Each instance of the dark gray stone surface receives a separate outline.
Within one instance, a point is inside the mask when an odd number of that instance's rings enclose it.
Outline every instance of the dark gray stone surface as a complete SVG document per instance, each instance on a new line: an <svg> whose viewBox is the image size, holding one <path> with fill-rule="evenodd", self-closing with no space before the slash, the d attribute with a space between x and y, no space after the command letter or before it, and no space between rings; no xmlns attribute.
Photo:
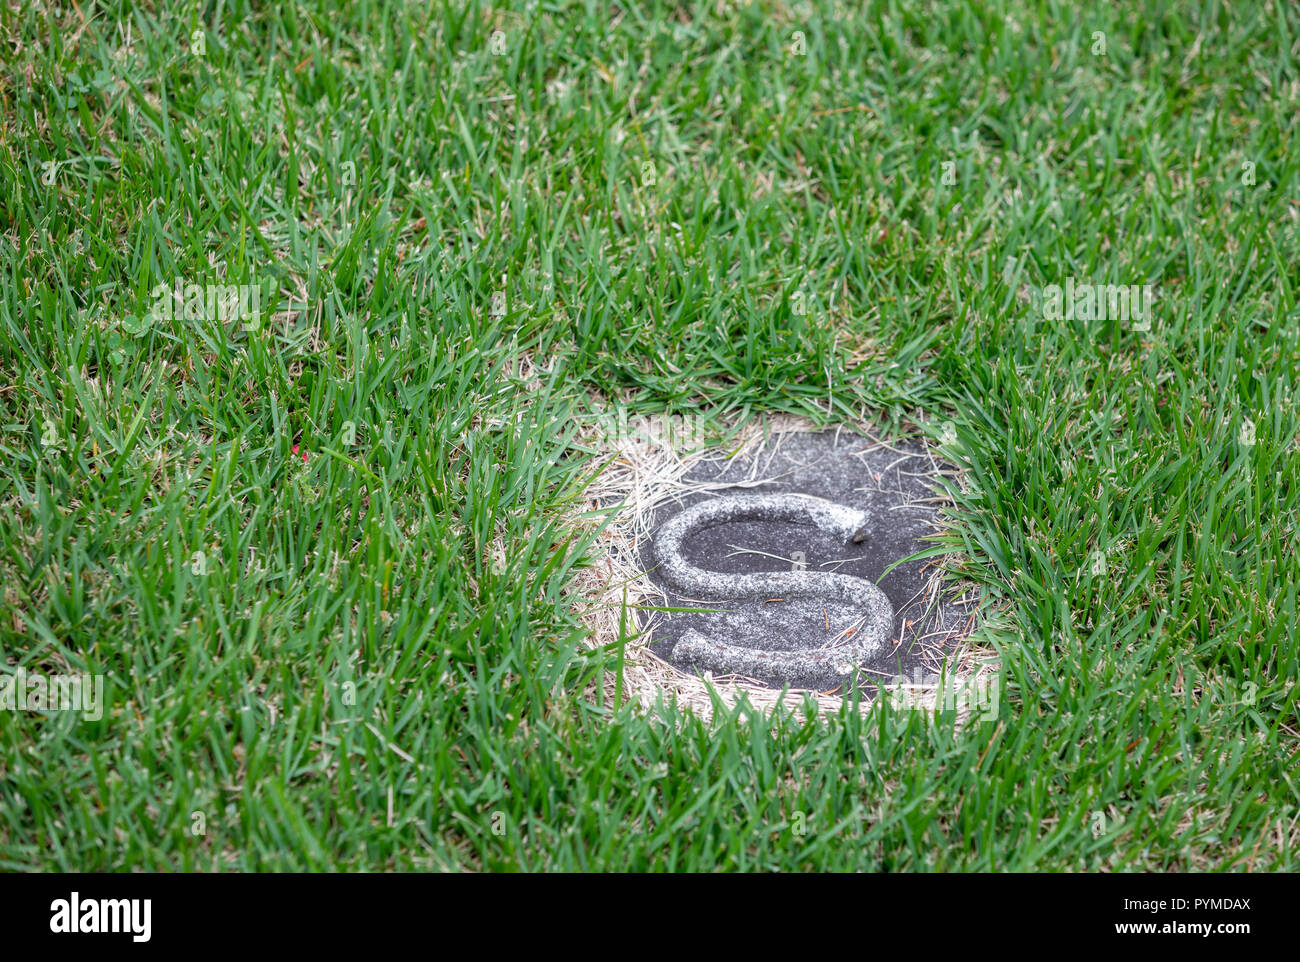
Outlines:
<svg viewBox="0 0 1300 962"><path fill-rule="evenodd" d="M792 572L802 552L807 571L856 576L878 584L893 605L894 620L883 654L862 664L857 676L866 694L874 693L873 683L934 670L970 618L974 603L954 603L952 587L926 596L935 569L931 559L901 564L881 581L881 573L894 561L930 546L926 539L942 523L934 471L953 468L930 459L919 442L876 442L844 430L774 436L754 457L708 460L691 469L686 481L725 484L772 478L771 483L693 494L661 506L652 519L653 532L690 504L724 495L800 492L866 512L872 517L865 541L856 544L836 532L808 525L766 520L741 520L703 528L681 543L680 555L690 566L726 574ZM813 650L844 643L845 632L863 627L864 606L844 600L844 592L829 591L822 597L741 598L723 602L687 595L664 576L652 545L642 545L642 560L654 581L666 589L670 607L708 608L710 613L641 613L641 625L653 628L652 650L685 671L719 670L718 663L700 665L672 654L685 635L693 632L715 642L770 651ZM775 688L847 689L848 676L834 677L823 670L799 677L787 671L749 677ZM679 651L702 650L692 634Z"/></svg>
<svg viewBox="0 0 1300 962"><path fill-rule="evenodd" d="M818 677L822 688L838 687L854 670L887 653L894 616L891 602L870 579L840 573L810 570L801 556L786 570L740 573L697 567L682 556L685 543L712 528L751 522L811 527L848 547L869 539L875 521L869 512L797 492L723 494L687 506L659 525L654 538L656 572L667 586L686 597L700 600L730 602L741 600L821 607L834 601L858 612L858 622L840 633L829 632L829 616L824 613L822 629L802 633L781 648L759 647L716 634L710 638L692 629L684 633L669 655L675 663L685 662L722 674L739 674L781 684L793 683L796 679ZM714 627L721 632L728 615L714 619Z"/></svg>

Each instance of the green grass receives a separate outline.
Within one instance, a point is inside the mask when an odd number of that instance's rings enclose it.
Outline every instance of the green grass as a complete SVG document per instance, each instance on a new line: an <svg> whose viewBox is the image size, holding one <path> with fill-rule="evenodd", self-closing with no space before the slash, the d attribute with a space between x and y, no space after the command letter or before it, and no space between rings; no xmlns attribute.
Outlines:
<svg viewBox="0 0 1300 962"><path fill-rule="evenodd" d="M0 10L0 643L4 671L103 673L105 717L0 711L0 869L488 869L1295 870L1300 803L1297 624L1300 161L1291 152L1300 109L1300 13L1280 1L1076 5L1048 2L598 4L233 3L43 4ZM593 694L620 652L588 649L565 584L595 557L598 520L584 489L600 462L584 435L598 400L631 410L734 419L787 411L830 423L868 415L900 433L952 422L970 479L951 536L1001 624L1000 717L955 730L952 715L888 710L766 727L732 719L653 721ZM262 283L276 310L256 331L213 319L144 321L155 284ZM1049 320L1033 307L1038 291L1064 281L1154 285L1151 331L1112 321Z"/></svg>

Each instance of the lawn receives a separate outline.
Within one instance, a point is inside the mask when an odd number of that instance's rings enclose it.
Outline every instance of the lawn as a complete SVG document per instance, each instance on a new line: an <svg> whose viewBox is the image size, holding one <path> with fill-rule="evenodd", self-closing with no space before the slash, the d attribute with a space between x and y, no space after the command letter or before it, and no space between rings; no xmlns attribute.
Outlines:
<svg viewBox="0 0 1300 962"><path fill-rule="evenodd" d="M1300 114L1300 10L1288 3L770 2L100 3L66 1L0 9L0 676L102 678L102 712L0 710L0 870L1107 870L1296 870L1300 830L1299 612L1300 161L1290 150ZM647 710L617 685L632 637L592 646L575 586L602 559L601 533L616 509L591 502L609 460L597 430L609 413L684 416L726 432L775 414L939 439L965 471L951 519L952 570L983 592L982 641L1000 657L997 717L959 724L956 714L846 703L833 715ZM1151 289L1143 323L1058 297L1094 284Z"/></svg>

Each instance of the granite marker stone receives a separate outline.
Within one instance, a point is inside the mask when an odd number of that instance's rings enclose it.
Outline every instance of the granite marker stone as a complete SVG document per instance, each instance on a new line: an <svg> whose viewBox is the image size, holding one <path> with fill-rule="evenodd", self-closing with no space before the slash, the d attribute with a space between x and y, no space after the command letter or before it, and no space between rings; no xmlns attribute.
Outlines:
<svg viewBox="0 0 1300 962"><path fill-rule="evenodd" d="M731 494L702 501L678 513L660 527L654 543L661 577L679 592L704 600L774 599L789 600L820 599L845 602L861 610L862 624L831 639L813 639L792 650L770 650L708 637L696 630L688 630L673 648L672 661L719 673L741 674L780 685L794 685L801 679L816 678L825 688L842 684L845 677L886 650L894 618L893 606L874 583L856 576L805 570L743 574L705 570L688 562L682 555L683 542L693 534L707 527L752 520L811 525L847 543L866 540L871 519L870 513L803 494Z"/></svg>

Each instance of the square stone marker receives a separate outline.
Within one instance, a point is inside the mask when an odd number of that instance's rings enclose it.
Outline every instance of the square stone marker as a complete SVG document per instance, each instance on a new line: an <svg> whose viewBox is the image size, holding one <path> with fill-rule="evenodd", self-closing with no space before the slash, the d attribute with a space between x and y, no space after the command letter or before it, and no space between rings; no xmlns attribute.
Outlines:
<svg viewBox="0 0 1300 962"><path fill-rule="evenodd" d="M937 471L955 472L955 467L930 456L920 441L880 443L843 430L773 435L752 457L703 461L690 470L684 480L722 485L771 478L771 483L692 494L658 507L651 521L655 535L666 521L697 502L732 494L802 493L872 513L866 539L858 544L810 525L764 520L729 522L701 529L683 541L681 558L700 569L731 574L793 571L801 560L808 572L833 572L867 579L882 589L894 608L893 626L883 654L864 663L858 681L865 695L875 694L875 681L909 680L935 672L963 631L975 606L974 599L956 603L954 585L944 584L936 597L926 598L936 559L915 560L899 566L881 581L881 573L894 561L933 546L927 539L943 521ZM863 622L863 606L825 597L705 601L680 594L664 580L652 542L638 549L651 579L667 591L667 607L710 608L710 614L638 612L640 628L653 628L652 650L687 673L696 673L700 667L672 657L674 647L689 630L725 644L774 651L813 650L839 639ZM825 690L838 684L824 674L764 678L751 676L772 688L790 687Z"/></svg>

